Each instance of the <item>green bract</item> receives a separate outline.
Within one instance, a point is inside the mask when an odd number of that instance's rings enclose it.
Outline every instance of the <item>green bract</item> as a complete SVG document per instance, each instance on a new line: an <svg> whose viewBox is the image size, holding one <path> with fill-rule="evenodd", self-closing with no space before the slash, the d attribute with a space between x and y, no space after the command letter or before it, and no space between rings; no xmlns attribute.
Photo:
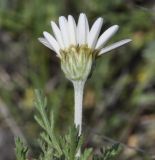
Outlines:
<svg viewBox="0 0 155 160"><path fill-rule="evenodd" d="M96 53L91 49L86 46L88 45L83 45L81 46L72 46L65 50L61 50L61 67L67 78L72 81L77 80L81 80L85 81L89 75L91 71L93 62L94 61L97 54L97 50Z"/></svg>

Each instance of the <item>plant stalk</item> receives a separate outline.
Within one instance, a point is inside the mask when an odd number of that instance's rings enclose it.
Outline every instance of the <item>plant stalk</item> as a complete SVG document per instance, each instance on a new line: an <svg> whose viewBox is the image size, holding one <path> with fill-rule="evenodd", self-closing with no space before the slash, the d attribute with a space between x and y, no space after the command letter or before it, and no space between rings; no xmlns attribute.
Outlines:
<svg viewBox="0 0 155 160"><path fill-rule="evenodd" d="M74 122L76 127L79 127L79 136L81 135L82 131L82 114L83 98L83 94L85 81L73 81L74 91L74 104L75 102L74 111Z"/></svg>

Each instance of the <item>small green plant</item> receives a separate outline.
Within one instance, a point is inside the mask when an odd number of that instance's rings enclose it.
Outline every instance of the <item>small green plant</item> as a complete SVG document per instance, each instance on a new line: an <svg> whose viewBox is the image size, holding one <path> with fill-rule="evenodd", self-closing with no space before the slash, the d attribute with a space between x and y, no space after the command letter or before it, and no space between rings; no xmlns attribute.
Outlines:
<svg viewBox="0 0 155 160"><path fill-rule="evenodd" d="M115 159L118 154L120 150L119 144L116 144L112 145L113 146L106 148L105 151L103 147L101 150L101 154L102 153L100 156L96 155L93 157L93 160L115 160Z"/></svg>
<svg viewBox="0 0 155 160"><path fill-rule="evenodd" d="M38 160L87 160L91 159L96 160L112 160L117 154L119 149L118 145L114 145L103 152L103 150L100 155L93 155L92 148L87 148L82 150L82 146L84 142L82 137L82 115L83 97L84 87L87 80L92 71L92 66L96 59L105 53L110 51L123 45L129 43L132 39L125 39L104 48L105 43L115 34L119 27L118 25L112 26L104 32L99 36L103 22L103 18L101 17L96 20L90 30L89 27L88 20L85 14L81 13L79 17L77 26L73 17L69 15L67 20L64 16L59 17L59 28L55 22L51 21L52 31L53 29L54 36L44 31L43 33L44 37L37 39L47 47L55 52L61 63L61 68L65 74L66 78L72 82L74 87L74 125L70 127L68 132L66 135L62 136L55 132L54 125L54 116L51 110L49 115L47 112L47 99L43 95L42 91L35 90L36 99L35 97L35 106L38 113L35 117L35 119L40 126L44 130L40 135L40 146L43 152L38 156ZM16 143L16 151L18 159L26 159L27 152L27 148L23 148L23 143Z"/></svg>
<svg viewBox="0 0 155 160"><path fill-rule="evenodd" d="M20 138L18 136L15 140L16 149L15 147L16 159L19 160L27 160L28 147L24 145L24 144Z"/></svg>
<svg viewBox="0 0 155 160"><path fill-rule="evenodd" d="M37 111L37 115L35 115L35 119L40 126L43 130L38 141L41 149L41 153L39 154L37 158L31 159L34 160L91 160L89 159L98 160L113 160L113 159L119 152L119 146L118 144L114 145L111 147L104 150L102 148L101 153L101 155L94 155L93 157L93 152L92 148L89 148L81 149L84 142L83 136L78 134L79 132L79 128L76 128L75 124L73 126L69 128L68 133L64 135L63 136L57 133L55 133L54 126L54 116L52 110L49 116L47 110L47 100L45 96L44 98L42 91L38 90L35 90L35 96L36 94L35 103L35 107ZM24 145L20 138L16 138L15 142L16 146L15 150L16 152L16 156L17 160L28 160L28 147ZM80 156L77 156L77 154L80 150Z"/></svg>

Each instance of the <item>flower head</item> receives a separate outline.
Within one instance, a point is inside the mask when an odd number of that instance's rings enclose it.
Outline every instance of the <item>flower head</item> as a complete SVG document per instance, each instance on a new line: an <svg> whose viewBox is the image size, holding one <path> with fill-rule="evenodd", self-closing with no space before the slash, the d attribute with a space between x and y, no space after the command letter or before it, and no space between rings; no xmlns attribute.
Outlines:
<svg viewBox="0 0 155 160"><path fill-rule="evenodd" d="M87 18L85 14L81 13L79 17L77 25L74 19L71 15L69 15L67 20L64 16L59 17L59 28L58 26L55 22L51 21L51 24L54 36L50 34L47 32L43 32L44 38L39 38L39 41L47 47L54 51L61 60L61 67L65 74L68 79L72 81L78 80L82 80L85 81L90 73L92 66L93 61L99 56L107 52L123 45L131 41L131 39L125 39L106 47L104 47L106 43L117 31L119 27L118 25L113 25L100 35L100 33L102 26L103 22L103 18L98 18L94 23L90 29L89 26Z"/></svg>

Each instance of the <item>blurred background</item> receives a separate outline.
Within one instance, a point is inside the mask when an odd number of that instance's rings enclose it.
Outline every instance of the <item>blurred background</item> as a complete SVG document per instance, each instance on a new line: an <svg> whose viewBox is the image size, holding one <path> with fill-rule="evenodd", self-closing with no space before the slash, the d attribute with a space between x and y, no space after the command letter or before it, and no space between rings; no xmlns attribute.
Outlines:
<svg viewBox="0 0 155 160"><path fill-rule="evenodd" d="M35 88L42 88L48 99L48 104L54 111L56 119L56 129L62 133L66 131L69 125L73 123L73 89L72 85L64 76L60 68L60 64L59 60L52 51L48 49L38 42L37 38L41 36L43 31L51 32L50 21L52 20L57 21L59 16L71 14L76 18L76 23L80 12L86 13L91 25L96 18L102 16L105 20L103 31L112 25L117 24L120 26L119 32L108 42L111 43L130 37L133 41L129 44L117 49L97 60L96 67L90 80L89 79L85 88L84 103L84 119L83 128L86 139L85 144L86 147L93 147L97 153L100 146L107 146L117 141L122 143L123 150L118 159L121 160L131 160L153 159L155 152L155 84L155 0L87 0L45 0L0 0L0 160L15 160L14 151L14 136L21 136L29 145L34 151L31 156L36 157L38 144L34 140L39 137L40 130L33 117L35 111L33 102L34 98L33 92Z"/></svg>

